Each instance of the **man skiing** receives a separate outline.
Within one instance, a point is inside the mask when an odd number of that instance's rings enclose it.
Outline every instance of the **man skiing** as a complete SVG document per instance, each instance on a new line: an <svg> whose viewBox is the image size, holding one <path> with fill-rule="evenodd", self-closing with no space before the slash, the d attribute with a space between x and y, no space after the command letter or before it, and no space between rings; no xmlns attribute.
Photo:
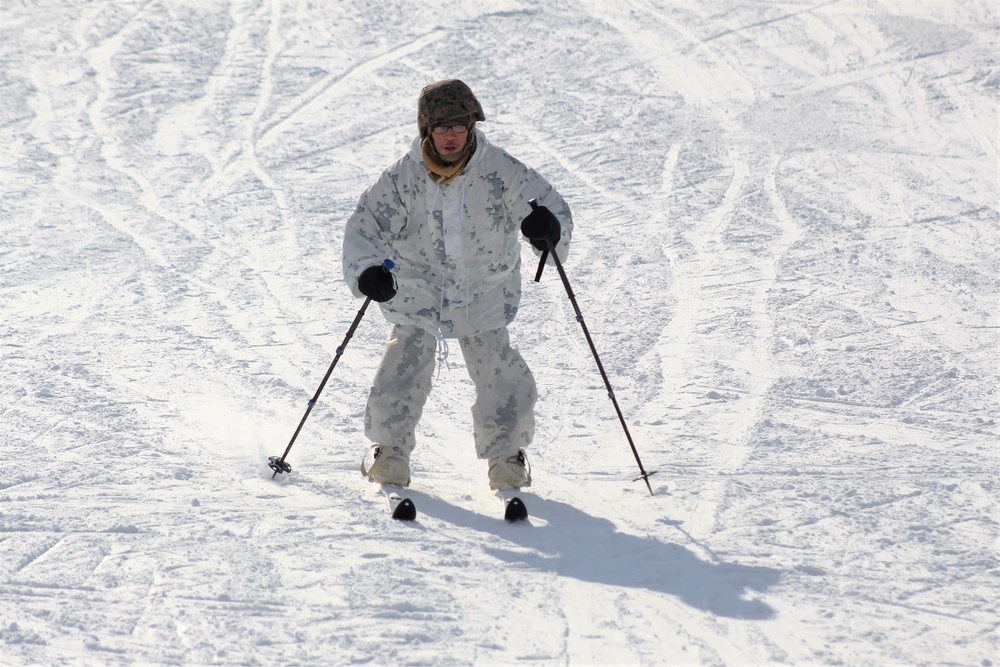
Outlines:
<svg viewBox="0 0 1000 667"><path fill-rule="evenodd" d="M520 353L510 345L507 327L517 314L521 294L519 226L538 254L551 241L562 262L568 253L572 222L569 206L542 176L487 140L475 124L486 119L480 104L467 84L450 78L427 85L418 96L418 134L408 152L386 169L362 195L357 208L346 224L343 262L344 278L356 297L366 296L379 303L385 318L394 325L370 390L365 417L365 436L374 443L362 466L362 473L380 485L410 485L410 455L415 446L415 429L430 391L435 360L446 362L449 339L457 339L477 393L472 410L477 457L487 460L490 488L530 486L531 478L524 451L534 438L536 382ZM387 257L396 264L392 274L381 267Z"/></svg>

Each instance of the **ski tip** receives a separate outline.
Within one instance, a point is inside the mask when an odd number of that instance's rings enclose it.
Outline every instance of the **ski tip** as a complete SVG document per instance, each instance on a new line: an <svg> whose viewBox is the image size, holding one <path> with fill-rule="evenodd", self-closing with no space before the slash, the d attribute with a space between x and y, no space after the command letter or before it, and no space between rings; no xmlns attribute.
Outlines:
<svg viewBox="0 0 1000 667"><path fill-rule="evenodd" d="M528 517L527 509L523 502L520 498L515 497L510 499L506 506L505 515L504 517L507 522L512 523L526 520Z"/></svg>
<svg viewBox="0 0 1000 667"><path fill-rule="evenodd" d="M414 502L408 498L403 498L399 503L393 512L392 517L393 519L403 521L414 521L416 518L416 510Z"/></svg>

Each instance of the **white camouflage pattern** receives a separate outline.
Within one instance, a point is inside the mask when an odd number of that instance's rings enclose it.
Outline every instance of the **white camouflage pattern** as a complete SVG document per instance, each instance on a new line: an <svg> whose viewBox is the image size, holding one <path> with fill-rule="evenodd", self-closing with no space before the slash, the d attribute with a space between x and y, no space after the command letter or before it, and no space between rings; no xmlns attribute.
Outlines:
<svg viewBox="0 0 1000 667"><path fill-rule="evenodd" d="M398 292L392 300L379 304L387 320L395 324L415 325L436 336L460 338L504 327L515 319L521 295L520 259L521 249L520 221L530 212L529 200L535 198L552 211L561 223L562 236L556 248L561 260L565 260L573 227L569 206L542 176L487 140L481 131L475 130L477 148L459 178L440 186L428 177L417 137L408 153L391 165L362 195L355 213L349 218L344 239L343 275L355 296L361 297L357 283L360 272L389 258L395 263Z"/></svg>
<svg viewBox="0 0 1000 667"><path fill-rule="evenodd" d="M535 427L534 408L537 397L535 380L520 353L510 345L507 328L502 328L459 339L468 372L475 385L477 399L472 408L475 444L478 457L510 456L531 443ZM369 396L365 417L365 435L372 443L390 443L408 454L415 448L415 429L432 386L435 363L435 337L417 326L396 324L389 338Z"/></svg>

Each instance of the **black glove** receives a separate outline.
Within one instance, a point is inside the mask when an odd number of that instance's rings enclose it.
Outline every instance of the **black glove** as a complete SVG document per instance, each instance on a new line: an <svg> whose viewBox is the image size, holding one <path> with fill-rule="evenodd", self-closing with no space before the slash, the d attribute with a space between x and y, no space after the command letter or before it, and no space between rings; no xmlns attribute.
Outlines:
<svg viewBox="0 0 1000 667"><path fill-rule="evenodd" d="M393 298L396 293L395 281L391 273L387 271L381 266L373 266L364 270L361 274L358 281L358 289L366 296L377 302L385 302Z"/></svg>
<svg viewBox="0 0 1000 667"><path fill-rule="evenodd" d="M551 241L553 248L561 238L561 226L554 214L546 206L538 205L524 218L521 224L521 231L534 247L541 251L548 250L547 241Z"/></svg>

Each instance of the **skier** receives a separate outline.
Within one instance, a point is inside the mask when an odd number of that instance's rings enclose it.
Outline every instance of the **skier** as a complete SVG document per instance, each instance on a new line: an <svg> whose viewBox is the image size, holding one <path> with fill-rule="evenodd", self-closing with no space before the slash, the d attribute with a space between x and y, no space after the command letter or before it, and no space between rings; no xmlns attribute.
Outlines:
<svg viewBox="0 0 1000 667"><path fill-rule="evenodd" d="M415 430L432 385L434 363L447 364L449 339L457 339L477 394L472 410L477 457L488 460L488 479L492 489L529 487L531 478L524 451L535 434L536 381L520 353L510 343L507 327L517 314L521 293L519 228L538 253L551 241L562 262L568 253L572 221L568 205L542 176L490 142L475 123L486 120L481 105L467 84L450 78L426 85L418 96L418 134L408 152L390 166L366 189L345 228L343 262L344 278L356 297L366 296L379 303L385 318L394 325L370 390L365 417L365 436L373 443L360 468L370 481L385 485L410 485L410 456L415 446ZM393 274L381 268L386 257L396 264ZM528 205L535 198L537 209Z"/></svg>

